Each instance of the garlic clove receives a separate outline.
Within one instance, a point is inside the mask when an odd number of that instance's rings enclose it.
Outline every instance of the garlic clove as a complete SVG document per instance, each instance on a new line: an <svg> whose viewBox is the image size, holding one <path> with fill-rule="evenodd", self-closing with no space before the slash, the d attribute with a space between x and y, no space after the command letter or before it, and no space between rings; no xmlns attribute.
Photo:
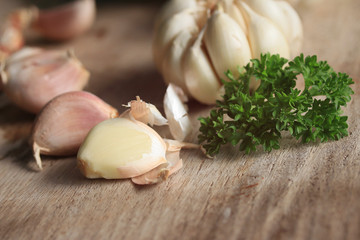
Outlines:
<svg viewBox="0 0 360 240"><path fill-rule="evenodd" d="M253 58L260 58L261 53L265 53L278 54L285 58L290 58L290 50L286 39L282 32L268 19L256 13L246 4L242 1L241 6L243 7L245 14L245 18L248 19L249 27L249 41L252 48L252 54Z"/></svg>
<svg viewBox="0 0 360 240"><path fill-rule="evenodd" d="M303 32L302 31L302 24L299 16L292 6L287 2L283 1L265 0L247 0L246 3L250 8L260 15L266 18L279 28L286 38L290 48L291 52L291 56L295 56L299 53L301 49Z"/></svg>
<svg viewBox="0 0 360 240"><path fill-rule="evenodd" d="M201 31L197 39L193 45L189 48L188 48L184 54L183 70L185 83L188 90L192 97L198 101L205 104L215 104L217 97L217 93L220 89L221 85L218 79L206 53L204 51L201 46L204 31Z"/></svg>
<svg viewBox="0 0 360 240"><path fill-rule="evenodd" d="M24 45L24 41L23 30L28 27L28 26L32 21L36 15L36 8L32 7L28 8L23 8L13 11L1 25L0 28L0 61L2 61L8 57L12 53L20 49Z"/></svg>
<svg viewBox="0 0 360 240"><path fill-rule="evenodd" d="M276 1L276 3L286 17L286 22L287 22L289 26L288 30L289 30L286 34L286 36L288 40L290 48L290 54L293 58L294 57L299 54L300 54L302 48L303 36L303 29L301 20L299 16L295 10L288 2L282 1Z"/></svg>
<svg viewBox="0 0 360 240"><path fill-rule="evenodd" d="M134 119L141 122L145 124L149 124L151 126L155 125L158 126L167 125L167 119L165 119L156 107L152 104L147 103L143 101L137 95L136 99L128 103L129 104L124 106L129 107L130 107L130 111L127 111L123 113L120 117L128 117L128 115L130 115L129 119Z"/></svg>
<svg viewBox="0 0 360 240"><path fill-rule="evenodd" d="M238 1L234 0L221 0L223 1L219 2L218 7L222 8L222 10L238 23L246 36L247 34L247 28L244 17L243 16L237 4Z"/></svg>
<svg viewBox="0 0 360 240"><path fill-rule="evenodd" d="M195 17L188 11L183 11L174 15L166 21L161 24L155 34L155 37L153 41L153 55L156 67L161 73L162 69L163 59L166 52L168 48L177 35L181 32L186 30L191 29L196 25Z"/></svg>
<svg viewBox="0 0 360 240"><path fill-rule="evenodd" d="M279 1L269 0L245 0L244 2L255 12L261 16L265 17L269 20L282 31L282 33L286 36L289 31L290 31L290 27L287 21L287 19L280 8L278 7L277 2ZM248 25L250 24L248 21ZM241 4L238 5L241 6Z"/></svg>
<svg viewBox="0 0 360 240"><path fill-rule="evenodd" d="M189 46L193 41L198 33L198 29L196 25L192 27L180 32L175 38L172 43L167 50L164 55L162 67L162 72L164 79L167 84L172 83L182 88L184 92L188 92L186 85L184 81L184 76L182 68L183 58L184 52Z"/></svg>
<svg viewBox="0 0 360 240"><path fill-rule="evenodd" d="M165 152L166 154L166 145L162 139L153 129L138 121L134 121L124 118L114 118L102 122L95 126L89 133L80 148L78 154L78 164L82 173L89 178L94 178L119 179L136 177L148 172L161 164L166 163Z"/></svg>
<svg viewBox="0 0 360 240"><path fill-rule="evenodd" d="M114 118L118 116L117 110L96 96L88 92L82 91L75 91L62 94L51 100L42 110L35 121L32 132L31 143L36 161L40 169L42 168L40 154L55 156L67 156L76 154L81 144L90 130L92 128L97 124L109 118Z"/></svg>
<svg viewBox="0 0 360 240"><path fill-rule="evenodd" d="M182 92L180 88L172 84L169 84L164 97L164 109L166 117L168 121L170 132L176 140L182 141L190 134L192 130L192 126L189 118L185 104L181 101L181 97L176 92Z"/></svg>
<svg viewBox="0 0 360 240"><path fill-rule="evenodd" d="M160 25L167 19L171 17L171 16L180 12L187 9L193 9L197 7L197 1L195 0L174 0L164 3L166 4L162 7L155 20L155 31L157 31Z"/></svg>
<svg viewBox="0 0 360 240"><path fill-rule="evenodd" d="M241 67L247 64L251 58L251 53L249 44L244 33L239 25L227 14L218 10L216 10L210 18L206 27L204 35L204 39L205 45L210 57L210 59L218 76L223 79L227 79L225 72L229 70L236 76L238 73L238 67Z"/></svg>
<svg viewBox="0 0 360 240"><path fill-rule="evenodd" d="M59 50L50 51L34 49L24 48L11 57L7 60L1 72L4 90L9 99L24 110L34 113L38 113L44 105L57 95L67 92L72 91L82 90L87 83L90 75L80 62L71 52Z"/></svg>
<svg viewBox="0 0 360 240"><path fill-rule="evenodd" d="M82 34L90 28L95 20L96 10L95 0L78 0L52 9L44 10L39 10L37 18L36 18L31 26L43 36L49 39L56 40L67 40L78 36Z"/></svg>

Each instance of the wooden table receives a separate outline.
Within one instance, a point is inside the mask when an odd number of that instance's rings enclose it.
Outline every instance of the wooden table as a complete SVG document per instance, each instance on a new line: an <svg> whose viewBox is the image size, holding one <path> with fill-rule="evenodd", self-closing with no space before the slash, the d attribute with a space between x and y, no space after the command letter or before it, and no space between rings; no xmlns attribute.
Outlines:
<svg viewBox="0 0 360 240"><path fill-rule="evenodd" d="M305 33L304 54L318 54L319 59L327 60L338 71L346 72L357 82L353 87L356 92L345 112L349 117L349 136L337 142L301 145L295 140L285 137L281 143L281 149L270 153L259 152L248 156L226 148L214 159L206 159L198 151L184 151L181 156L185 160L183 169L163 183L151 186L139 187L126 180L88 180L82 176L76 166L75 157L62 158L44 157L44 170L40 172L34 170L34 162L27 141L34 118L11 104L0 92L0 239L213 239L360 239L360 150L359 143L360 131L359 118L360 104L359 87L360 65L360 0L328 0L310 8L302 7L298 10L303 20ZM100 6L96 23L90 32L79 38L59 45L45 42L33 42L29 44L49 47L74 48L77 55L92 74L88 89L122 111L121 105L138 95L162 109L162 96L165 90L165 86L152 61L151 50L152 26L159 4L128 4L104 4ZM197 116L208 114L208 107L192 102L190 113L194 126L198 128ZM0 15L21 4L16 1L2 1ZM191 140L196 141L197 130Z"/></svg>

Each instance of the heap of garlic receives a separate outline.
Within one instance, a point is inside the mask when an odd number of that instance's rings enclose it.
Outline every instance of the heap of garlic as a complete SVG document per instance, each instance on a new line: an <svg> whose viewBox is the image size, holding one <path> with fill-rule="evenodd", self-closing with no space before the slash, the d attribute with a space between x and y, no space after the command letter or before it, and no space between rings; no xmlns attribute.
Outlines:
<svg viewBox="0 0 360 240"><path fill-rule="evenodd" d="M230 70L236 76L239 67L246 65L250 59L260 57L261 53L269 52L273 54L278 53L283 57L288 58L299 53L303 37L301 20L295 10L286 1L268 0L171 0L164 7L156 20L153 47L153 52L155 64L167 83L173 83L179 86L188 94L200 102L213 105L218 97L221 86L221 79L226 79L225 71ZM252 88L256 88L258 83L252 82Z"/></svg>
<svg viewBox="0 0 360 240"><path fill-rule="evenodd" d="M42 37L53 40L68 40L82 34L90 28L95 20L96 12L96 7L95 0L76 0L69 3L52 8L43 10L33 6L18 9L10 13L6 20L0 24L0 62L7 58L8 56L22 48L25 42L24 30L32 30L36 32Z"/></svg>

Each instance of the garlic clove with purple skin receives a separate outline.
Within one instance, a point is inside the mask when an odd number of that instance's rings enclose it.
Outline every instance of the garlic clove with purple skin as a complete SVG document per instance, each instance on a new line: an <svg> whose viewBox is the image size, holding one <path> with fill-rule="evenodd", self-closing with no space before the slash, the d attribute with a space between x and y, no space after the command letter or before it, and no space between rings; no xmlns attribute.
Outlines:
<svg viewBox="0 0 360 240"><path fill-rule="evenodd" d="M47 104L42 110L38 116L32 130L31 143L36 161L40 169L42 168L40 154L55 156L67 156L76 154L79 148L89 131L97 124L108 119L118 117L118 111L93 94L83 91L75 91L62 94L56 97Z"/></svg>
<svg viewBox="0 0 360 240"><path fill-rule="evenodd" d="M96 11L96 7L95 0L76 0L76 1L54 8L46 10L39 10L37 18L33 22L32 27L44 37L53 40L67 40L78 36L82 34L89 29L92 25L95 19Z"/></svg>
<svg viewBox="0 0 360 240"><path fill-rule="evenodd" d="M78 91L83 89L87 83L90 75L89 73L71 51L57 50L45 50L37 48L23 48L5 61L0 72L4 91L10 100L21 108L32 113L38 113L46 103L56 96L69 91Z"/></svg>

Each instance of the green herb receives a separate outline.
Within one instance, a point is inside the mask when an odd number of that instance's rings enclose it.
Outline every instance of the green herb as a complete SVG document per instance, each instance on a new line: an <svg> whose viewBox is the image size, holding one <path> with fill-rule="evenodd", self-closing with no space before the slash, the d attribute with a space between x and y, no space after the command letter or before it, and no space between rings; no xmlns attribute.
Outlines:
<svg viewBox="0 0 360 240"><path fill-rule="evenodd" d="M277 55L263 54L260 59L254 59L242 69L239 69L240 76L235 80L230 70L226 74L229 81L223 81L225 92L222 101L217 101L216 108L210 112L209 117L199 119L201 124L199 139L210 156L218 153L222 145L229 143L236 147L239 143L239 150L248 153L255 151L258 145L262 145L265 151L270 151L274 149L279 149L279 141L282 131L289 131L291 135L305 143L312 141L318 141L325 142L329 140L337 140L348 135L347 116L341 116L342 112L341 107L351 100L350 95L354 93L349 85L354 83L346 73L337 73L324 61L317 61L317 56L309 56L304 58L303 53L291 62ZM305 89L301 91L295 87L297 78L300 74L304 77ZM262 81L255 92L251 93L249 85L254 79Z"/></svg>

